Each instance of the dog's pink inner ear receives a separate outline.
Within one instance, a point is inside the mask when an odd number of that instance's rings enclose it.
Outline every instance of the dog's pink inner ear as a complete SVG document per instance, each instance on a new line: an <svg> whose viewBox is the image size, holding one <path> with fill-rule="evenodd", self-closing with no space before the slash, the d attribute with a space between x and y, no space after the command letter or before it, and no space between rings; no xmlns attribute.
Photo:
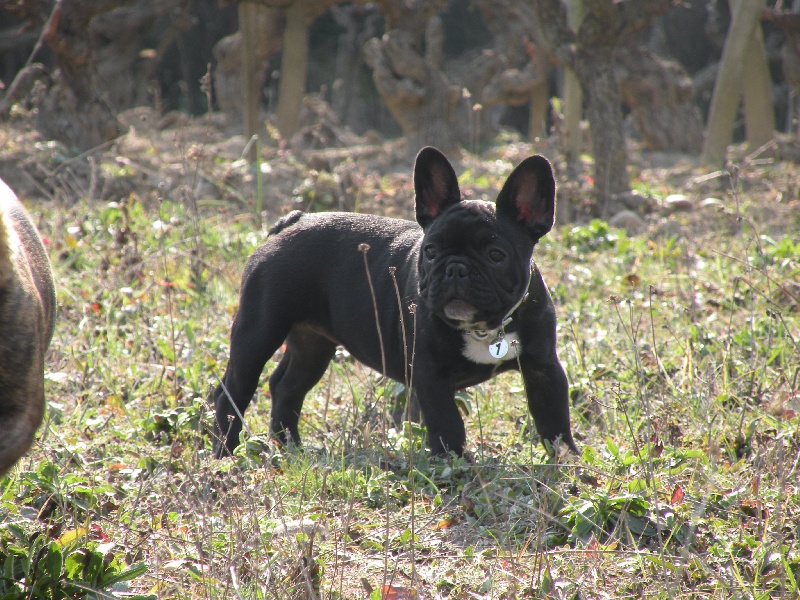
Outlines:
<svg viewBox="0 0 800 600"><path fill-rule="evenodd" d="M432 174L430 187L423 191L423 202L427 213L432 217L437 217L445 204L452 201L452 190L449 189L449 179L446 173L441 169L436 169Z"/></svg>
<svg viewBox="0 0 800 600"><path fill-rule="evenodd" d="M423 203L424 213L432 218L436 217L441 212L442 196L430 190L426 190L423 194Z"/></svg>
<svg viewBox="0 0 800 600"><path fill-rule="evenodd" d="M514 193L513 200L518 212L517 219L527 225L538 224L545 222L552 222L554 214L554 205L540 187L537 174L531 173L521 173Z"/></svg>
<svg viewBox="0 0 800 600"><path fill-rule="evenodd" d="M550 164L544 157L536 155L526 159L512 172L498 196L496 205L498 216L510 219L524 226L532 236L538 239L553 227L555 207L555 182Z"/></svg>
<svg viewBox="0 0 800 600"><path fill-rule="evenodd" d="M418 222L424 227L432 220L440 215L447 207L460 201L460 192L457 177L447 158L436 149L428 147L421 150L415 163L414 176L414 185L416 196L416 212Z"/></svg>

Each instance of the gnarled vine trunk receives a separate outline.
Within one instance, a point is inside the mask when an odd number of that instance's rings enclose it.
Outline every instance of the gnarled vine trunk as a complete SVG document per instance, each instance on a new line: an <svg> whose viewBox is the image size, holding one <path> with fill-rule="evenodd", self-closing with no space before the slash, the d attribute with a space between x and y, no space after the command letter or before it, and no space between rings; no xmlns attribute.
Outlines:
<svg viewBox="0 0 800 600"><path fill-rule="evenodd" d="M537 38L544 42L556 63L574 70L586 97L595 167L595 191L599 212L607 212L613 205L615 197L631 191L627 170L627 156L623 131L622 96L613 70L620 52L638 53L638 36L654 19L672 6L671 0L583 0L585 15L577 32L568 25L566 11L560 0L538 0L531 4L536 16Z"/></svg>

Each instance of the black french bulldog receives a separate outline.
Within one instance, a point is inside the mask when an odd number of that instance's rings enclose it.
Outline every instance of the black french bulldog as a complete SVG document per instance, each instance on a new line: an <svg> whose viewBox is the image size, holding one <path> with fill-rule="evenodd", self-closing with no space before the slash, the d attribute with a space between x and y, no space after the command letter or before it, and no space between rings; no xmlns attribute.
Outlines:
<svg viewBox="0 0 800 600"><path fill-rule="evenodd" d="M454 399L455 392L510 369L521 370L531 413L541 438L562 442L577 453L570 429L567 378L556 354L556 319L553 303L531 255L536 242L551 229L554 221L555 183L549 161L538 155L527 158L509 176L494 205L484 201L462 201L455 171L442 153L428 146L417 155L414 171L417 223L369 215L344 213L305 214L297 210L278 221L246 264L241 285L240 304L232 325L230 359L222 381L213 394L216 412L214 457L226 456L238 445L243 415L256 389L264 365L285 340L285 352L269 381L272 399L271 434L279 441L299 443L298 424L305 395L322 377L339 344L365 365L413 388L427 429L429 448L435 454L464 452L466 439L464 423Z"/></svg>

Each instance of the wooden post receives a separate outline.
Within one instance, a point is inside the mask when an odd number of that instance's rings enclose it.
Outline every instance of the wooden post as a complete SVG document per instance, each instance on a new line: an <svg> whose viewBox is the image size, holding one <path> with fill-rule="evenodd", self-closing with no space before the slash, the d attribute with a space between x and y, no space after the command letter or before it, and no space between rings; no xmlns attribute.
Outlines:
<svg viewBox="0 0 800 600"><path fill-rule="evenodd" d="M259 33L257 12L259 8L254 2L243 1L238 4L239 27L241 34L241 74L242 96L243 128L245 137L249 141L259 133L258 117L260 100L258 86L259 77L256 71L258 66L256 57ZM246 157L251 163L256 157L256 143L251 143Z"/></svg>
<svg viewBox="0 0 800 600"><path fill-rule="evenodd" d="M747 141L751 152L769 142L775 135L775 117L771 91L771 81L761 27L756 25L750 41L750 46L746 52L743 67L744 74L743 78L744 84L743 95Z"/></svg>
<svg viewBox="0 0 800 600"><path fill-rule="evenodd" d="M297 131L305 90L307 67L308 41L308 29L306 9L306 0L296 0L286 8L286 25L281 66L276 116L278 129L283 137L287 139Z"/></svg>
<svg viewBox="0 0 800 600"><path fill-rule="evenodd" d="M563 107L565 139L564 143L569 175L573 175L572 171L577 171L581 148L581 131L580 127L583 114L583 92L579 79L573 70L565 67L564 72ZM569 0L567 20L570 28L577 33L585 13L585 8L582 0ZM563 195L557 203L557 221L562 225L572 222L572 207Z"/></svg>
<svg viewBox="0 0 800 600"><path fill-rule="evenodd" d="M583 114L582 108L583 96L581 85L575 73L567 67L564 73L564 99L563 104L565 132L566 137L565 144L565 149L569 160L576 160L579 156L581 148L580 131L580 125ZM585 12L582 0L570 0L568 6L568 25L573 31L577 32L583 19Z"/></svg>
<svg viewBox="0 0 800 600"><path fill-rule="evenodd" d="M726 156L727 146L731 143L733 127L741 96L744 67L747 52L750 48L755 29L758 25L766 0L738 0L731 25L726 37L725 44L713 94L705 141L701 158L702 164L719 167L723 164Z"/></svg>

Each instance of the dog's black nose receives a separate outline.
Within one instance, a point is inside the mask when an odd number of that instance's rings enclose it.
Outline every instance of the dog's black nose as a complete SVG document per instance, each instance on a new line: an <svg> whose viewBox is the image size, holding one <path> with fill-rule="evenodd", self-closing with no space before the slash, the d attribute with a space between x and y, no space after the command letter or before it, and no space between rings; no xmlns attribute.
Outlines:
<svg viewBox="0 0 800 600"><path fill-rule="evenodd" d="M446 268L445 274L448 279L452 279L456 278L461 279L466 278L468 274L468 269L466 265L459 262L448 264Z"/></svg>

